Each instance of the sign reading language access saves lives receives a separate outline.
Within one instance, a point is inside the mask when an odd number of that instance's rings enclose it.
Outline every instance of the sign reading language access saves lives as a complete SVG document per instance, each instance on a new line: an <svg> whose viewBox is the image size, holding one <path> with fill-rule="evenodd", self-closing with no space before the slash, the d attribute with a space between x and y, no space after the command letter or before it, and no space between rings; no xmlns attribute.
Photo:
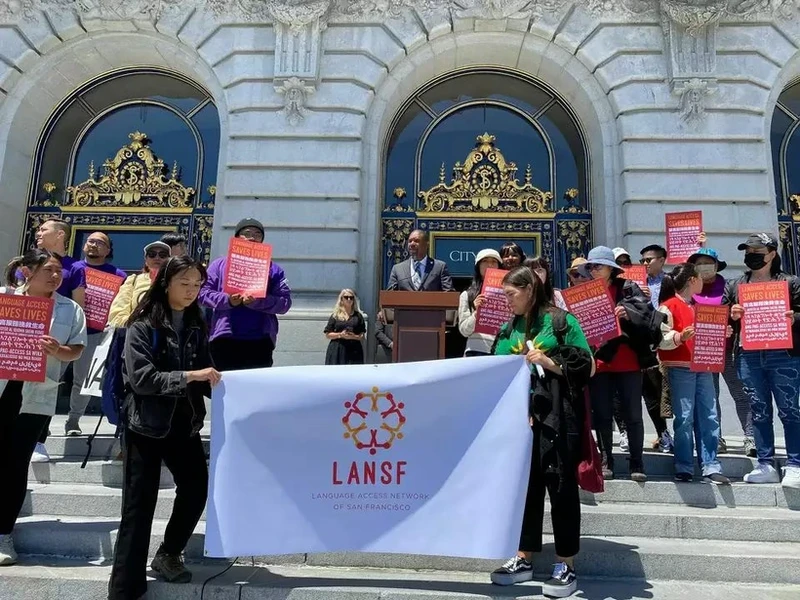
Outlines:
<svg viewBox="0 0 800 600"><path fill-rule="evenodd" d="M729 314L729 307L713 305L696 305L695 310L695 335L693 339L693 350L690 370L697 372L711 372L720 373L724 371L727 340L727 333Z"/></svg>
<svg viewBox="0 0 800 600"><path fill-rule="evenodd" d="M85 270L86 286L84 309L86 317L87 327L97 330L103 330L107 324L110 307L125 278L89 267Z"/></svg>
<svg viewBox="0 0 800 600"><path fill-rule="evenodd" d="M703 230L702 217L702 211L692 211L688 212L670 213L665 214L666 226L666 235L668 259L669 264L677 264L685 262L688 258L699 250L700 246L698 239Z"/></svg>
<svg viewBox="0 0 800 600"><path fill-rule="evenodd" d="M605 342L621 335L620 325L615 313L615 305L607 290L606 283L598 279L569 289L562 290L562 294L569 311L576 317L590 345L598 346Z"/></svg>
<svg viewBox="0 0 800 600"><path fill-rule="evenodd" d="M272 249L270 245L232 237L230 241L223 291L227 294L237 294L248 295L254 298L266 298L271 263Z"/></svg>
<svg viewBox="0 0 800 600"><path fill-rule="evenodd" d="M791 349L793 345L791 320L785 316L790 307L788 281L772 281L769 282L742 284L738 288L739 302L744 307L744 315L742 319L741 343L744 350L760 350Z"/></svg>
<svg viewBox="0 0 800 600"><path fill-rule="evenodd" d="M502 281L508 271L498 269L486 269L481 293L485 298L484 304L476 310L476 316L475 333L496 335L503 324L510 320L512 313L502 287Z"/></svg>
<svg viewBox="0 0 800 600"><path fill-rule="evenodd" d="M54 302L52 298L39 298L20 295L0 294L0 379L44 383L46 374L46 356L39 345L41 337L49 334Z"/></svg>

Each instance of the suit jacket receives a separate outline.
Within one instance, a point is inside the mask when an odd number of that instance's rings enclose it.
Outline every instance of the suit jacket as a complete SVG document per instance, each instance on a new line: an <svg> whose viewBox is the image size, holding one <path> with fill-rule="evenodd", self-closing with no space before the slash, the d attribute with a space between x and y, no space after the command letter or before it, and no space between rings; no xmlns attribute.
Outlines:
<svg viewBox="0 0 800 600"><path fill-rule="evenodd" d="M445 262L427 257L425 273L419 291L451 291L454 289L449 271ZM388 283L387 290L415 291L412 282L412 262L410 258L393 266Z"/></svg>

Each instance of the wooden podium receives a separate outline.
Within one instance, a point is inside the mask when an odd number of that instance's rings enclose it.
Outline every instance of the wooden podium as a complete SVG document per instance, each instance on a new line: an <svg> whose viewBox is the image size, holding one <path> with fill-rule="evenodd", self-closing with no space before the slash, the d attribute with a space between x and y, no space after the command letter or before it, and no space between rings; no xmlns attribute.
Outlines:
<svg viewBox="0 0 800 600"><path fill-rule="evenodd" d="M410 362L441 359L445 357L445 339L448 311L455 311L459 306L459 292L384 291L380 294L380 304L382 309L393 312L393 318L387 315L387 322L394 322L393 349L392 358L393 362Z"/></svg>

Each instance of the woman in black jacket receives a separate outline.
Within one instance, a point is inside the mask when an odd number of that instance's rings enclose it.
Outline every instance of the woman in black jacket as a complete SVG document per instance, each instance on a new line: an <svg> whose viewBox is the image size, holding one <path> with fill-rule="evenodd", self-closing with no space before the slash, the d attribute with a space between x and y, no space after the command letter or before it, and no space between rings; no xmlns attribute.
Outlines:
<svg viewBox="0 0 800 600"><path fill-rule="evenodd" d="M205 416L204 396L210 396L210 387L220 382L221 374L213 368L208 349L208 333L196 298L206 277L204 266L189 257L172 257L162 269L130 318L125 343L123 373L126 395L122 410L126 443L121 523L119 528L109 589L109 600L136 600L146 593L146 566L152 523L157 502L162 460L172 474L176 485L176 496L172 514L162 543L151 565L152 569L169 582L184 583L191 581L191 573L185 568L181 555L205 508L208 483L208 469L199 433Z"/></svg>

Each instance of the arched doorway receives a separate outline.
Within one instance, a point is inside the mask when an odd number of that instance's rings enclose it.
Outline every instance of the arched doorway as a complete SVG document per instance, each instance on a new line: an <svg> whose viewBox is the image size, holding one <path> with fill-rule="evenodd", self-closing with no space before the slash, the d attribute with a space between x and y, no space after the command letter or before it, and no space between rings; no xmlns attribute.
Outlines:
<svg viewBox="0 0 800 600"><path fill-rule="evenodd" d="M385 151L382 226L382 282L385 287L392 266L406 258L405 239L414 227L429 231L433 256L446 261L459 286L464 288L472 274L475 254L483 247L499 247L506 241L517 241L531 256L544 256L553 266L558 285L563 285L566 268L572 259L589 251L592 235L589 155L580 121L562 98L545 84L519 71L497 68L469 68L437 78L415 92L399 110L388 132Z"/></svg>
<svg viewBox="0 0 800 600"><path fill-rule="evenodd" d="M85 84L62 102L45 125L37 145L26 213L22 248L32 247L34 231L43 220L56 216L71 223L74 231L69 250L74 257L80 254L84 238L95 229L110 233L115 243L114 263L121 268L131 271L141 268L143 245L169 231L178 231L188 236L191 254L207 262L210 254L220 137L220 124L217 109L209 93L190 79L162 68L118 70Z"/></svg>
<svg viewBox="0 0 800 600"><path fill-rule="evenodd" d="M799 272L800 260L800 196L800 130L800 79L792 83L781 93L774 111L771 127L771 143L776 206L778 213L779 231L782 247L782 258L785 270L795 274Z"/></svg>

